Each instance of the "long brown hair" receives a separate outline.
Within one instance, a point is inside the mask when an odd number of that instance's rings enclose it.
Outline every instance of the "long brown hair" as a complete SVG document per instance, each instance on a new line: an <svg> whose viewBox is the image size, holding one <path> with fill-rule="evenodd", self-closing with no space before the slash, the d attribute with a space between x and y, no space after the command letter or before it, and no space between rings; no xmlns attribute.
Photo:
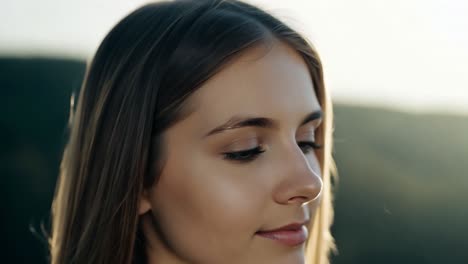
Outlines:
<svg viewBox="0 0 468 264"><path fill-rule="evenodd" d="M103 40L87 70L84 83L80 91L76 109L71 109L73 116L70 125L70 136L64 152L52 208L52 229L49 241L52 264L79 263L145 263L144 242L139 235L138 200L143 190L157 182L161 154L162 132L186 116L183 108L185 99L231 60L250 47L275 40L282 41L297 51L303 58L309 68L319 101L325 114L324 121L317 134L317 140L325 146L318 152L324 183L323 196L307 246L308 263L328 263L328 254L334 243L329 231L333 215L330 175L332 167L332 110L328 94L324 86L321 62L316 52L301 35L271 15L254 6L234 0L181 0L148 4L134 11L118 23Z"/></svg>

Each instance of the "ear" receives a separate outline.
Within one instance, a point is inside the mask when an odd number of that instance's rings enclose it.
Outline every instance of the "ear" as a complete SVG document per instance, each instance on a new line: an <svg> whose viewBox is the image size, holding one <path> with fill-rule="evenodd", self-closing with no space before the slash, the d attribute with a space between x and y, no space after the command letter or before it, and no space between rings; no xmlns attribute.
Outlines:
<svg viewBox="0 0 468 264"><path fill-rule="evenodd" d="M139 200L138 209L138 215L142 215L146 213L151 210L151 205L149 197L149 192L146 190L144 190L140 196Z"/></svg>

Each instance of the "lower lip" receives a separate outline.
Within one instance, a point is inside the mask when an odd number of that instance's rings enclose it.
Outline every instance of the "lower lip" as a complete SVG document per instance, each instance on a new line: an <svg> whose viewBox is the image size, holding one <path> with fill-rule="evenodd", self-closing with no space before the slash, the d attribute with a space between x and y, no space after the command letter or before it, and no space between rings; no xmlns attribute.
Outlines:
<svg viewBox="0 0 468 264"><path fill-rule="evenodd" d="M308 235L308 231L306 226L302 226L300 229L294 230L283 230L271 232L258 232L255 234L278 242L288 246L297 246L303 243L307 240Z"/></svg>

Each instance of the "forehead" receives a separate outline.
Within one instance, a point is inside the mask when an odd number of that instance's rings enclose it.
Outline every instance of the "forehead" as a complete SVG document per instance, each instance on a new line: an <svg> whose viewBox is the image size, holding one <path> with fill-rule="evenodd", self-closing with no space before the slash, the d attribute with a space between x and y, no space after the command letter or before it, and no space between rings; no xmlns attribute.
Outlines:
<svg viewBox="0 0 468 264"><path fill-rule="evenodd" d="M305 114L321 109L316 97L310 73L302 57L295 51L285 44L278 42L269 47L258 46L245 52L200 87L190 98L190 105L194 106L193 115L197 116L206 125L212 126L225 121L235 115L252 115L273 118L279 121L289 121L296 124Z"/></svg>

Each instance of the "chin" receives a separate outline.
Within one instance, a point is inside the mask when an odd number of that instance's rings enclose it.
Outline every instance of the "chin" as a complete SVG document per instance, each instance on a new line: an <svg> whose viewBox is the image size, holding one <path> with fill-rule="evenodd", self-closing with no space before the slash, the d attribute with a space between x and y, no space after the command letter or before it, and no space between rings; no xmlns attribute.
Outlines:
<svg viewBox="0 0 468 264"><path fill-rule="evenodd" d="M260 262L258 263L278 264L305 264L305 256L303 250L298 250L296 251L292 251L288 253L284 253L283 255L279 255L279 256L275 254L276 256L271 258L271 259Z"/></svg>

